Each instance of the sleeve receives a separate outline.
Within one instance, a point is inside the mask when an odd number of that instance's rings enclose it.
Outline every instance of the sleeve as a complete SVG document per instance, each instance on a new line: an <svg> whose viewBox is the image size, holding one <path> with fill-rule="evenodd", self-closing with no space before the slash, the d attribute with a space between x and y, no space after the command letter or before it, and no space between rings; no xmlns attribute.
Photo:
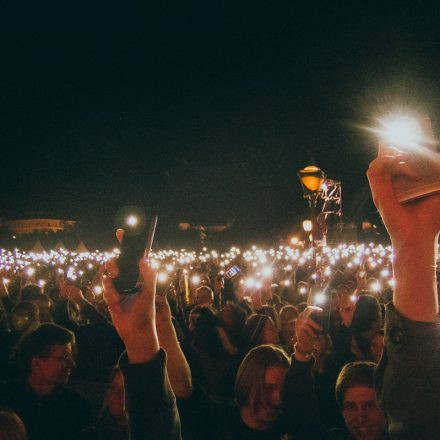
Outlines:
<svg viewBox="0 0 440 440"><path fill-rule="evenodd" d="M180 420L175 397L170 386L166 370L166 353L161 349L157 356L151 361L145 364L129 364L126 353L122 354L119 364L125 378L126 402L129 421L130 440L139 440L155 439L160 440L172 440L181 439Z"/></svg>
<svg viewBox="0 0 440 440"><path fill-rule="evenodd" d="M399 314L391 303L386 307L385 332L385 345L383 354L376 371L375 380L375 388L379 404L387 417L391 437L402 438L416 438L420 439L437 438L440 431L440 319L433 322L419 322L410 320Z"/></svg>
<svg viewBox="0 0 440 440"><path fill-rule="evenodd" d="M333 346L335 355L335 359L337 366L339 369L348 362L353 362L354 358L351 348L352 332L351 328L341 324L333 339Z"/></svg>
<svg viewBox="0 0 440 440"><path fill-rule="evenodd" d="M312 373L313 360L306 362L298 362L292 355L291 365L288 371L283 396L283 411L287 419L289 432L293 434L295 439L328 439L327 434L320 421L317 401L314 386L314 381Z"/></svg>

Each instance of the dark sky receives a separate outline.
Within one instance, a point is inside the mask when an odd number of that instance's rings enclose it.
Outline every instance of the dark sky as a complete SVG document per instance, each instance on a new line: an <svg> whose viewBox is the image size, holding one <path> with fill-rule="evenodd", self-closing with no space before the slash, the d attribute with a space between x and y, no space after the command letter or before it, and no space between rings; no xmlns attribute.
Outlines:
<svg viewBox="0 0 440 440"><path fill-rule="evenodd" d="M182 2L54 2L15 1L2 11L1 128L2 162L0 204L0 215L11 218L39 213L77 220L96 235L112 229L117 211L129 205L148 206L158 189L162 172L168 168L171 177L165 191L158 233L159 241L173 243L179 221L216 224L235 218L230 239L275 237L290 228L308 212L295 172L309 163L312 157L328 176L342 181L345 220L358 221L372 212L364 173L374 153L374 141L358 126L371 124L375 117L399 104L430 112L435 126L440 103L439 82L440 55L439 10L410 2L320 2L268 1L260 2L190 1Z"/></svg>

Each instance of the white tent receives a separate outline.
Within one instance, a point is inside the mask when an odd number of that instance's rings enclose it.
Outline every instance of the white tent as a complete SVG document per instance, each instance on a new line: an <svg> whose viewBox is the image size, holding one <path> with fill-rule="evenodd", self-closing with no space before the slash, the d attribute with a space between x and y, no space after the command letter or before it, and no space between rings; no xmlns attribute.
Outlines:
<svg viewBox="0 0 440 440"><path fill-rule="evenodd" d="M45 250L40 240L38 240L34 245L31 250L31 252L36 253L41 253L45 252Z"/></svg>
<svg viewBox="0 0 440 440"><path fill-rule="evenodd" d="M83 241L81 241L76 249L76 252L79 253L88 253L89 251Z"/></svg>

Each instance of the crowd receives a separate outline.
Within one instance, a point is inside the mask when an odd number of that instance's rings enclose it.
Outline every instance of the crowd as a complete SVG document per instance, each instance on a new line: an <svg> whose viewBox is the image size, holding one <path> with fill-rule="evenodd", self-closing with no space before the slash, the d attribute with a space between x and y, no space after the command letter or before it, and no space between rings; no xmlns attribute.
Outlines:
<svg viewBox="0 0 440 440"><path fill-rule="evenodd" d="M141 283L137 294L119 295L112 282L118 275L117 252L78 254L62 250L38 254L1 250L0 267L2 277L0 303L0 439L216 439L434 439L440 435L438 298L436 280L437 238L440 227L440 196L433 196L405 206L394 199L391 177L402 157L384 153L372 163L368 174L374 200L391 238L392 246L361 244L316 247L295 239L271 249L252 248L244 252L235 247L226 252L155 251L148 261L140 260Z"/></svg>

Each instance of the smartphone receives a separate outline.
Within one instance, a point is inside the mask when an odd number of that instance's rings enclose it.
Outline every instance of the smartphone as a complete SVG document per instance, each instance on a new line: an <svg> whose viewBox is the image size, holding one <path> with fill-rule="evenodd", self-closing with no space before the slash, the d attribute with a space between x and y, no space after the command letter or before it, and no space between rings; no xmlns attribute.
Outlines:
<svg viewBox="0 0 440 440"><path fill-rule="evenodd" d="M423 197L427 196L440 191L440 155L438 152L438 144L434 139L432 127L430 118L426 116L416 118L410 116L400 115L382 123L384 124L383 136L388 144L408 154L405 161L412 170L416 171L419 177L418 179L411 179L404 175L395 175L392 179L394 192L398 201L404 203Z"/></svg>
<svg viewBox="0 0 440 440"><path fill-rule="evenodd" d="M224 273L225 278L230 279L237 275L241 271L239 267L236 265L234 265L225 272L225 275Z"/></svg>
<svg viewBox="0 0 440 440"><path fill-rule="evenodd" d="M321 334L325 334L329 333L330 329L331 319L331 306L328 304L324 305L319 305L320 308L322 308L322 312L313 312L310 314L310 318L322 327L322 331L318 332L319 331L315 330L316 333Z"/></svg>
<svg viewBox="0 0 440 440"><path fill-rule="evenodd" d="M146 234L145 228L133 229L126 229L124 235L121 245L121 251L117 263L119 271L119 275L113 280L116 290L121 294L131 294L135 293L139 290L138 286L139 276L139 260L142 258L147 258L151 250L157 223L157 216L153 216L150 223L150 228Z"/></svg>

